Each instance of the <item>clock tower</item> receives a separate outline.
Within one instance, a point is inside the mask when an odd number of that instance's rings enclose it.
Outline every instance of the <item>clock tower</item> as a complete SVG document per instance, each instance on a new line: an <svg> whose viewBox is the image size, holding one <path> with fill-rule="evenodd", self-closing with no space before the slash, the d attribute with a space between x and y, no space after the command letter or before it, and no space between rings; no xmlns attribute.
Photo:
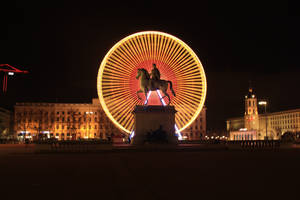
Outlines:
<svg viewBox="0 0 300 200"><path fill-rule="evenodd" d="M259 128L258 110L257 107L257 100L256 96L253 92L253 90L251 86L250 85L248 93L245 97L245 113L244 117L245 123L245 128L247 128L247 130L258 130Z"/></svg>

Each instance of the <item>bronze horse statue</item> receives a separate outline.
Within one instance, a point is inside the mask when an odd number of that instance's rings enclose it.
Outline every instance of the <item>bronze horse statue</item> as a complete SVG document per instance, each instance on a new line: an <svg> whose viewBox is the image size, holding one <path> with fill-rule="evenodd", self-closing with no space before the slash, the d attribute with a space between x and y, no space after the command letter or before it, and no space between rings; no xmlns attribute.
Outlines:
<svg viewBox="0 0 300 200"><path fill-rule="evenodd" d="M137 72L136 80L137 79L141 80L140 81L140 90L137 91L137 95L139 99L141 99L139 95L139 93L142 93L142 91L145 95L146 100L147 98L147 93L150 91L154 91L158 89L162 91L165 96L164 96L161 98L167 97L169 101L168 106L170 103L170 97L168 93L167 94L168 84L170 85L170 89L174 97L176 95L172 87L172 82L167 80L156 80L150 79L150 76L147 70L143 68L139 68Z"/></svg>

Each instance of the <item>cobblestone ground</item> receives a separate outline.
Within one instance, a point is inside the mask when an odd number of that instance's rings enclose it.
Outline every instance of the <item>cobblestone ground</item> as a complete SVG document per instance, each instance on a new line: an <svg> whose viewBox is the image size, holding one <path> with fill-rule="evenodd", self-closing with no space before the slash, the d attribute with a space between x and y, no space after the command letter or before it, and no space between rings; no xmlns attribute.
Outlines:
<svg viewBox="0 0 300 200"><path fill-rule="evenodd" d="M299 188L300 150L288 150L276 152L269 151L263 152L221 151L206 151L202 150L193 152L115 152L95 153L45 154L0 154L0 166L1 172L0 191L1 199L99 199L109 200L113 199L117 200L124 199L152 200L161 199L165 200L172 199L263 199L288 199L299 196Z"/></svg>

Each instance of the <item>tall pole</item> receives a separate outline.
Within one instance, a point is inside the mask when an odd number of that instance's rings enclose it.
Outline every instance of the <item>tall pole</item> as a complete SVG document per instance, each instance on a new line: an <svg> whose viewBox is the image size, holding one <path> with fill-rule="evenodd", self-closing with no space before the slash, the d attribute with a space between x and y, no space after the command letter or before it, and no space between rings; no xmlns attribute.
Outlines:
<svg viewBox="0 0 300 200"><path fill-rule="evenodd" d="M265 139L267 140L268 139L267 132L267 112L266 111L267 101L259 101L259 105L261 105L265 106L265 114L266 128L266 134Z"/></svg>
<svg viewBox="0 0 300 200"><path fill-rule="evenodd" d="M266 140L268 140L267 131L267 119L266 108L267 104L265 104L265 111L266 121L265 119L266 123Z"/></svg>

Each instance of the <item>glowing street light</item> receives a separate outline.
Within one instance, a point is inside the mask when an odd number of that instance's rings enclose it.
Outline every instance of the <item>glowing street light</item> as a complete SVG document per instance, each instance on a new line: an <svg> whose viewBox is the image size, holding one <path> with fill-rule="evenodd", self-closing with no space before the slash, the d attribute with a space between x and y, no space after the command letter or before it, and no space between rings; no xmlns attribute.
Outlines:
<svg viewBox="0 0 300 200"><path fill-rule="evenodd" d="M259 105L265 105L266 107L267 103L266 101L265 101L259 101Z"/></svg>

